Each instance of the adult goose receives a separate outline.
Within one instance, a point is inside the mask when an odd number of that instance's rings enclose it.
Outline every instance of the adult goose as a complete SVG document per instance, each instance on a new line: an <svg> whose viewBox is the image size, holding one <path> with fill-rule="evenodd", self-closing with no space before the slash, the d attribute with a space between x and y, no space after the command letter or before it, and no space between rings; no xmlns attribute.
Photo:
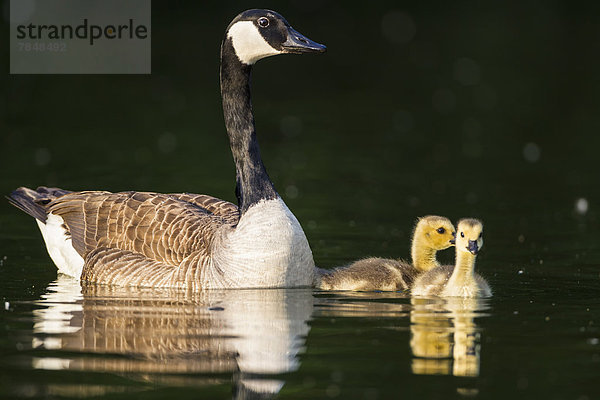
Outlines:
<svg viewBox="0 0 600 400"><path fill-rule="evenodd" d="M310 40L293 29L281 15L273 11L254 9L239 14L229 25L222 43L220 79L225 123L236 168L236 192L238 206L211 196L192 194L164 194L141 192L110 193L105 191L70 192L62 189L41 187L35 190L22 187L9 194L10 202L36 219L51 257L61 272L92 283L156 287L178 287L192 289L226 288L287 287L312 286L314 274L314 262L309 244L299 223L278 194L262 162L256 135L250 95L251 69L256 61L269 56L290 53L322 53L327 47Z"/></svg>

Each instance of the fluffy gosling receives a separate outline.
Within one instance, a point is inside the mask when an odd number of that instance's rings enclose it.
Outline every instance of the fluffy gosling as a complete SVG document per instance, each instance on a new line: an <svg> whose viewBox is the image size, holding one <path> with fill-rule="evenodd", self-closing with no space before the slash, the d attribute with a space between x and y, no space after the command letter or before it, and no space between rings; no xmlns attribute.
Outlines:
<svg viewBox="0 0 600 400"><path fill-rule="evenodd" d="M426 216L419 219L413 232L411 253L413 264L401 260L378 258L368 258L357 261L347 266L329 270L317 268L315 286L320 289L327 290L346 290L367 291L378 290L385 291L406 290L410 288L416 276L440 265L436 258L437 251L445 249L454 244L455 229L451 221L444 217L436 216Z"/></svg>
<svg viewBox="0 0 600 400"><path fill-rule="evenodd" d="M493 293L484 278L474 272L476 256L483 246L483 225L478 219L463 219L458 222L456 240L456 266L440 266L432 269L418 276L411 291L412 295L421 296L464 297L490 297Z"/></svg>

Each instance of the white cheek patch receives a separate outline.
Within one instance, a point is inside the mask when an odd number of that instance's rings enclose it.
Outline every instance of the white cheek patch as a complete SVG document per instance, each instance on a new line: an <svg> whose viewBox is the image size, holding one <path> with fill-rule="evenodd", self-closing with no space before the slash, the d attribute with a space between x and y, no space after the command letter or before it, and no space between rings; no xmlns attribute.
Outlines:
<svg viewBox="0 0 600 400"><path fill-rule="evenodd" d="M250 65L263 58L283 53L272 47L262 36L252 21L240 21L232 25L228 32L228 37L232 39L234 50L237 56L241 62Z"/></svg>

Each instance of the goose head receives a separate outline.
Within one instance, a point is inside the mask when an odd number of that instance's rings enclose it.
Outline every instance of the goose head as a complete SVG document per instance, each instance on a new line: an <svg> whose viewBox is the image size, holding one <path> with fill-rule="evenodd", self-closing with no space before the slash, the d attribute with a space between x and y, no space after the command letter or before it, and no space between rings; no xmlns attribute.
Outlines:
<svg viewBox="0 0 600 400"><path fill-rule="evenodd" d="M467 252L477 256L483 245L483 224L477 219L468 218L460 220L457 227L456 246L457 251Z"/></svg>
<svg viewBox="0 0 600 400"><path fill-rule="evenodd" d="M253 9L242 12L229 25L226 32L225 41L230 40L236 56L242 64L251 65L263 58L280 54L322 53L326 50L326 46L312 41L292 28L285 18L278 13L270 10L258 9Z"/></svg>
<svg viewBox="0 0 600 400"><path fill-rule="evenodd" d="M416 226L414 236L414 240L423 240L431 249L438 250L442 250L451 247L454 243L456 231L451 221L447 218L439 216L426 216L419 219Z"/></svg>

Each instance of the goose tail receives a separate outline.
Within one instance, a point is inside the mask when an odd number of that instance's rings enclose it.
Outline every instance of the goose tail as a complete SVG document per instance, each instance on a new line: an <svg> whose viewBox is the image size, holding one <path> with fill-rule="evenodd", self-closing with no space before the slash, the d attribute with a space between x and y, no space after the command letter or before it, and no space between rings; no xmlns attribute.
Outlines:
<svg viewBox="0 0 600 400"><path fill-rule="evenodd" d="M21 187L13 191L6 197L11 204L43 223L47 221L46 205L55 199L71 192L69 191L57 188L50 188L41 186L34 190L25 187Z"/></svg>

